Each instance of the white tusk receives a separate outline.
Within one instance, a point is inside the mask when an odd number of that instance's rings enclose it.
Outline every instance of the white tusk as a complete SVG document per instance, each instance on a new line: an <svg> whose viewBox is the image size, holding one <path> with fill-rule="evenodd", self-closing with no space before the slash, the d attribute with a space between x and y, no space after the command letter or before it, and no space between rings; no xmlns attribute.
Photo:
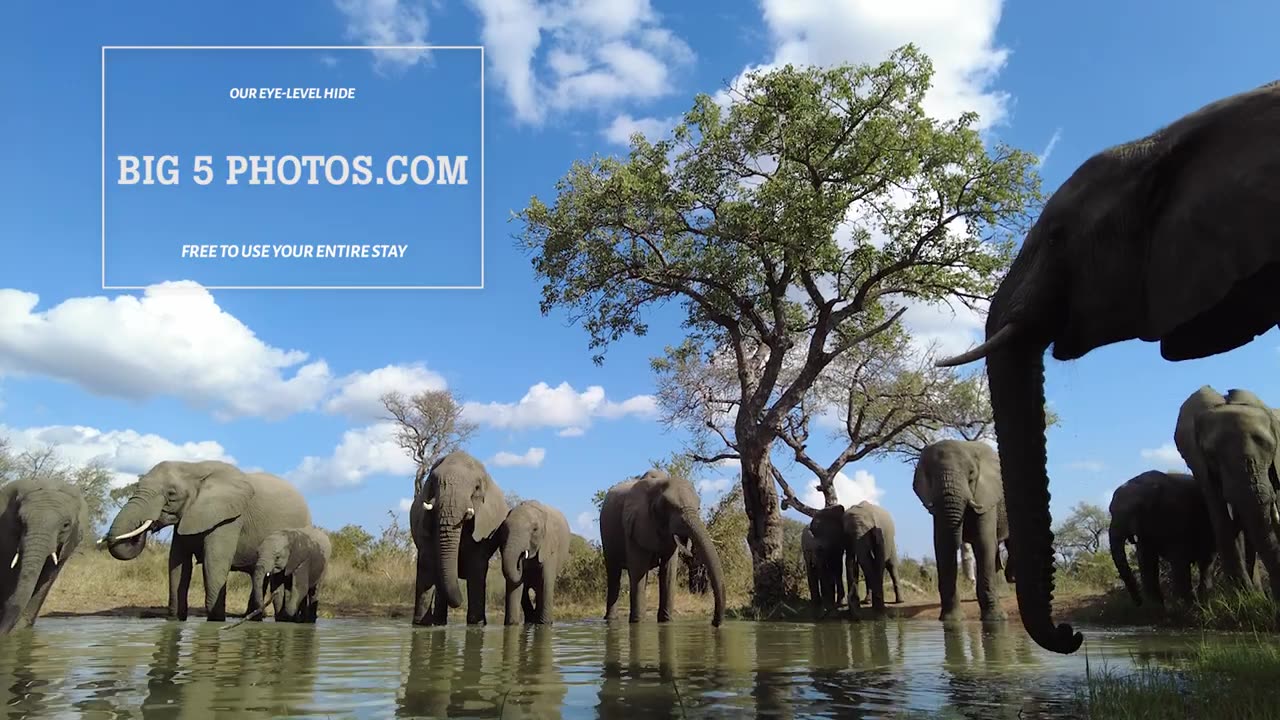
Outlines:
<svg viewBox="0 0 1280 720"><path fill-rule="evenodd" d="M523 560L527 558L528 556L528 551L526 550L522 551L520 555L520 559Z"/></svg>
<svg viewBox="0 0 1280 720"><path fill-rule="evenodd" d="M58 554L56 550L51 553L51 558L55 566L59 564Z"/></svg>
<svg viewBox="0 0 1280 720"><path fill-rule="evenodd" d="M465 518L473 518L475 514L474 508L467 508L465 515Z"/></svg>
<svg viewBox="0 0 1280 720"><path fill-rule="evenodd" d="M14 555L10 565L11 568L15 567L19 559L19 552L15 552L15 555Z"/></svg>
<svg viewBox="0 0 1280 720"><path fill-rule="evenodd" d="M1280 525L1280 506L1273 504L1272 511L1272 520L1274 524Z"/></svg>
<svg viewBox="0 0 1280 720"><path fill-rule="evenodd" d="M423 504L424 509L429 511L433 509L433 502L428 501L424 501Z"/></svg>
<svg viewBox="0 0 1280 720"><path fill-rule="evenodd" d="M147 520L134 530L130 532L111 538L111 541L117 541L132 538L146 531L151 526L152 522L151 520Z"/></svg>
<svg viewBox="0 0 1280 720"><path fill-rule="evenodd" d="M966 352L956 356L939 360L934 363L935 367L953 367L967 364L986 357L989 353L1000 348L1015 338L1019 328L1016 323L1010 322L1002 327L982 344Z"/></svg>
<svg viewBox="0 0 1280 720"><path fill-rule="evenodd" d="M1233 508L1229 502L1226 506L1226 511L1228 516L1230 520L1234 521L1234 517Z"/></svg>

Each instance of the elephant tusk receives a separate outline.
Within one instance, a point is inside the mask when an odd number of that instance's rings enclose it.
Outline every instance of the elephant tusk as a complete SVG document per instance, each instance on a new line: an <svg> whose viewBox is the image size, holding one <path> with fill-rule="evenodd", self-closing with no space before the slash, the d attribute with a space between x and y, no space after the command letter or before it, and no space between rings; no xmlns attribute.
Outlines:
<svg viewBox="0 0 1280 720"><path fill-rule="evenodd" d="M433 509L434 505L433 501L423 501L423 506L425 510L429 511Z"/></svg>
<svg viewBox="0 0 1280 720"><path fill-rule="evenodd" d="M466 519L474 518L475 514L474 508L466 508L466 511L464 517Z"/></svg>
<svg viewBox="0 0 1280 720"><path fill-rule="evenodd" d="M1235 520L1232 506L1229 502L1226 505L1226 511L1228 516L1231 521Z"/></svg>
<svg viewBox="0 0 1280 720"><path fill-rule="evenodd" d="M1012 340L1018 332L1017 323L1009 322L983 343L969 351L953 357L940 360L934 363L935 367L953 367L967 364L984 358L993 351L998 349Z"/></svg>
<svg viewBox="0 0 1280 720"><path fill-rule="evenodd" d="M522 561L528 557L528 551L527 550L523 551L522 551L519 557Z"/></svg>
<svg viewBox="0 0 1280 720"><path fill-rule="evenodd" d="M20 552L16 552L12 560L10 566L12 568L16 567L19 557Z"/></svg>
<svg viewBox="0 0 1280 720"><path fill-rule="evenodd" d="M131 538L143 533L150 527L153 521L147 520L134 530L128 533L123 534L109 539L112 541L118 541Z"/></svg>
<svg viewBox="0 0 1280 720"><path fill-rule="evenodd" d="M58 554L56 550L51 553L51 558L54 565L57 566L59 562Z"/></svg>
<svg viewBox="0 0 1280 720"><path fill-rule="evenodd" d="M1280 525L1280 508L1277 504L1273 504L1272 509L1272 513L1271 517L1274 524Z"/></svg>

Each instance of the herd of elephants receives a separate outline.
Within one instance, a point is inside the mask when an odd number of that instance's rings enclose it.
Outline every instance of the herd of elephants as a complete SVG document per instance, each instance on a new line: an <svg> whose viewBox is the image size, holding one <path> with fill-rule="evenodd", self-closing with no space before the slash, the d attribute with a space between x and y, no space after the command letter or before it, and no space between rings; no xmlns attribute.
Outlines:
<svg viewBox="0 0 1280 720"><path fill-rule="evenodd" d="M941 440L925 449L915 469L913 489L932 517L942 620L958 617L957 552L972 547L979 609L985 621L1004 617L994 589L1005 544L1004 576L1014 584L1022 626L1039 646L1060 653L1075 653L1084 638L1053 618L1054 557L1046 463L1044 355L1075 360L1104 345L1134 339L1157 343L1168 362L1202 358L1239 348L1280 323L1280 233L1273 219L1280 205L1280 81L1205 105L1144 138L1105 149L1085 161L1049 198L990 302L983 344L937 365L949 368L985 359L997 447L978 441ZM1214 556L1230 583L1252 588L1254 558L1260 554L1274 598L1280 598L1280 415L1248 390L1200 387L1185 400L1174 423L1174 442L1192 474L1146 471L1115 490L1111 506L1111 549L1118 569L1134 600L1161 602L1158 563L1167 559L1175 595L1192 598L1191 568L1199 567L1199 593L1206 593ZM202 565L208 619L224 621L227 573L241 571L254 578L246 617L262 618L269 592L276 619L312 623L330 546L325 532L314 529L305 499L291 483L269 474L244 472L227 463L162 461L143 476L99 543L120 561L138 557L149 534L173 526L169 565L169 617L184 620L193 561ZM557 574L568 557L570 533L564 514L536 500L509 509L502 492L479 461L458 450L435 462L409 510L417 552L414 624L443 624L449 609L463 607L459 579L467 580L466 622L485 623L485 578L490 560L499 553L506 582L506 624L551 622ZM699 497L688 480L653 470L609 488L600 511L600 535L607 580L606 619L614 619L624 569L629 579L630 622L645 616L646 576L658 569L658 621L670 620L677 554L694 555L706 566L714 595L713 625L721 624L725 607L720 561L700 516ZM1 633L33 624L57 575L91 529L84 501L74 486L26 479L0 488L0 559ZM848 608L856 615L858 573L864 574L872 607L883 610L883 577L887 571L897 594L893 521L878 505L864 503L820 509L802 539L811 597L819 613L839 606L848 580ZM1125 542L1136 543L1141 588L1125 560Z"/></svg>

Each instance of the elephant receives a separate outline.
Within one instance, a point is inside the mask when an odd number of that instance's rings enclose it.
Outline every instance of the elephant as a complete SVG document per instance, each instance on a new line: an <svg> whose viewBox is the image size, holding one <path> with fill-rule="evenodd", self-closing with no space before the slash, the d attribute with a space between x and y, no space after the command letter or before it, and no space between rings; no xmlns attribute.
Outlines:
<svg viewBox="0 0 1280 720"><path fill-rule="evenodd" d="M841 606L845 598L843 571L841 563L844 552L843 536L837 536L838 542L831 544L821 542L815 534L812 521L801 533L801 551L806 573L812 612L815 620L825 616L830 611ZM835 520L823 520L830 523L839 524L843 508L836 505ZM856 578L855 583L850 598L856 597ZM819 514L831 512L831 508L824 508Z"/></svg>
<svg viewBox="0 0 1280 720"><path fill-rule="evenodd" d="M1162 557L1170 562L1172 584L1176 595L1188 604L1192 601L1191 566L1196 565L1199 571L1198 597L1204 600L1211 585L1209 568L1215 552L1215 541L1205 501L1197 482L1191 475L1150 470L1131 478L1114 490L1110 504L1109 544L1113 560L1122 581L1136 605L1143 605L1143 593L1156 606L1164 605L1159 583L1159 563ZM1142 585L1135 579L1126 554L1126 545L1130 541L1136 546Z"/></svg>
<svg viewBox="0 0 1280 720"><path fill-rule="evenodd" d="M647 575L652 568L658 568L659 592L658 623L671 620L676 564L672 561L680 545L698 555L707 568L714 599L712 625L718 627L724 618L724 585L720 559L700 515L700 499L691 482L658 469L651 469L642 475L616 484L606 492L600 511L600 530L603 556L606 568L607 591L605 621L615 619L623 569L627 571L630 583L630 623L638 622L645 613Z"/></svg>
<svg viewBox="0 0 1280 720"><path fill-rule="evenodd" d="M1245 345L1280 321L1280 300L1272 290L1280 280L1280 251L1273 214L1280 201L1280 126L1272 120L1280 110L1280 80L1210 103L1143 138L1102 150L1087 160L1048 198L990 301L983 342L968 352L935 362L939 367L955 367L984 358L1007 501L1019 613L1025 630L1040 647L1067 655L1079 649L1084 637L1068 624L1054 624L1052 597L1055 568L1047 472L1044 376L1046 348L1058 361L1075 360L1100 347L1132 339L1159 343L1162 358L1175 362L1213 356Z"/></svg>
<svg viewBox="0 0 1280 720"><path fill-rule="evenodd" d="M535 500L529 500L520 503L510 510L498 531L499 545L506 588L505 625L518 625L522 616L526 624L551 624L553 620L555 584L559 571L569 559L570 529L565 516L558 510ZM536 593L536 604L530 598L530 592Z"/></svg>
<svg viewBox="0 0 1280 720"><path fill-rule="evenodd" d="M72 484L49 478L22 478L0 487L0 557L11 560L0 568L0 635L33 625L54 582L91 527L87 505L79 489Z"/></svg>
<svg viewBox="0 0 1280 720"><path fill-rule="evenodd" d="M318 590L324 576L332 551L331 541L326 531L313 527L279 530L268 535L260 545L252 584L253 605L264 609L263 592L269 585L273 601L276 621L315 623L318 615Z"/></svg>
<svg viewBox="0 0 1280 720"><path fill-rule="evenodd" d="M413 625L445 625L449 609L462 607L459 577L467 582L466 622L470 625L485 625L486 579L489 561L498 549L498 531L509 510L502 491L479 460L462 450L456 450L445 455L432 466L410 509L410 527L417 554Z"/></svg>
<svg viewBox="0 0 1280 720"><path fill-rule="evenodd" d="M897 574L897 558L894 523L887 509L867 501L861 501L845 510L843 517L844 534L848 542L845 555L850 597L857 597L857 581L860 568L865 578L873 612L881 613L885 611L883 579L886 570L890 578L896 603L902 603ZM850 603L850 614L854 616L857 603Z"/></svg>
<svg viewBox="0 0 1280 720"><path fill-rule="evenodd" d="M995 586L996 572L1001 568L999 545L1009 534L1001 472L1000 458L991 446L981 441L945 439L927 446L922 450L914 472L913 490L927 511L933 516L935 557L937 564L937 585L941 604L940 621L961 619L962 613L957 587L957 552L964 543L972 545L976 570L976 592L982 620L1002 620L1007 615L1000 605ZM1013 549L1006 543L1011 558L1005 564L1006 581L1013 582Z"/></svg>
<svg viewBox="0 0 1280 720"><path fill-rule="evenodd" d="M311 526L309 506L297 488L287 480L265 472L245 472L223 461L161 461L139 478L129 500L122 506L100 544L106 544L111 555L120 560L134 560L145 548L147 534L176 524L169 551L169 619L185 620L188 615L188 593L193 560L202 564L207 621L225 621L226 584L229 571L241 572L251 576L256 567L259 547L266 536L279 529ZM251 594L246 616L262 610Z"/></svg>
<svg viewBox="0 0 1280 720"><path fill-rule="evenodd" d="M1253 393L1240 389L1230 389L1225 397L1206 384L1193 392L1181 406L1175 430L1175 445L1198 483L1204 499L1220 562L1227 582L1239 588L1254 588L1252 553L1257 552L1268 572L1273 597L1280 600L1280 548L1275 527L1280 522L1280 419L1278 415Z"/></svg>

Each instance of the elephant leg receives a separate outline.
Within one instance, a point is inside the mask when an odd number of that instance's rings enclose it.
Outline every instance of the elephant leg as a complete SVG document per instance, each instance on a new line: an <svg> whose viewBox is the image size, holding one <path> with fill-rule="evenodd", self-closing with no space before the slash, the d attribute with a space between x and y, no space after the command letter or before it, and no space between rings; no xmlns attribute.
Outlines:
<svg viewBox="0 0 1280 720"><path fill-rule="evenodd" d="M845 572L848 584L847 596L849 600L850 615L854 614L856 607L862 604L862 595L859 589L859 568L854 550L850 547L845 554Z"/></svg>
<svg viewBox="0 0 1280 720"><path fill-rule="evenodd" d="M169 594L168 619L184 621L188 618L188 596L192 570L192 555L185 542L175 538L171 541L169 556Z"/></svg>
<svg viewBox="0 0 1280 720"><path fill-rule="evenodd" d="M606 582L607 586L606 597L606 610L604 618L607 622L616 619L616 605L620 596L622 575L624 568L622 562L606 562Z"/></svg>
<svg viewBox="0 0 1280 720"><path fill-rule="evenodd" d="M629 591L630 609L629 622L636 623L640 622L645 614L646 608L647 575L649 570L648 563L638 558L629 558L628 567L630 586Z"/></svg>
<svg viewBox="0 0 1280 720"><path fill-rule="evenodd" d="M1181 602L1189 604L1193 601L1191 579L1191 562L1180 553L1175 553L1170 558L1170 578L1175 598Z"/></svg>
<svg viewBox="0 0 1280 720"><path fill-rule="evenodd" d="M674 587L676 582L675 573L678 561L674 555L659 562L658 573L659 597L657 619L660 624L671 621Z"/></svg>
<svg viewBox="0 0 1280 720"><path fill-rule="evenodd" d="M963 617L957 593L957 546L960 541L960 527L948 527L942 522L935 519L934 528L935 559L937 566L937 584L941 606L939 619L943 621L957 620Z"/></svg>
<svg viewBox="0 0 1280 720"><path fill-rule="evenodd" d="M1250 589L1254 587L1252 580L1252 561L1246 567L1246 559L1253 554L1243 547L1238 532L1226 511L1226 503L1220 487L1211 478L1202 485L1219 555L1220 564L1229 583L1241 588Z"/></svg>
<svg viewBox="0 0 1280 720"><path fill-rule="evenodd" d="M998 553L997 534L997 518L995 512L989 512L974 516L977 527L972 542L976 579L975 591L980 609L980 616L983 621L997 621L1006 619L1007 615L1001 606L996 587L996 557Z"/></svg>
<svg viewBox="0 0 1280 720"><path fill-rule="evenodd" d="M524 584L507 580L506 585L505 607L504 618L504 625L510 626L520 624L522 614L521 599L525 592Z"/></svg>
<svg viewBox="0 0 1280 720"><path fill-rule="evenodd" d="M894 595L894 604L901 604L903 601L901 597L899 583L896 570L896 562L891 562L887 564L886 568L890 578Z"/></svg>
<svg viewBox="0 0 1280 720"><path fill-rule="evenodd" d="M538 590L538 606L537 623L546 625L553 623L555 594L555 582L558 572L558 567L544 565L540 574ZM671 583L674 584L674 577Z"/></svg>
<svg viewBox="0 0 1280 720"><path fill-rule="evenodd" d="M1197 560L1198 574L1197 599L1202 603L1207 601L1208 597L1213 585L1211 569L1212 558L1204 559Z"/></svg>
<svg viewBox="0 0 1280 720"><path fill-rule="evenodd" d="M284 621L286 613L284 602L284 590L283 581L279 576L275 576L270 581L271 598L273 610L273 616L276 621Z"/></svg>
<svg viewBox="0 0 1280 720"><path fill-rule="evenodd" d="M226 620L226 586L237 543L241 523L237 521L216 528L205 535L202 569L205 588L205 604L208 621L221 622Z"/></svg>
<svg viewBox="0 0 1280 720"><path fill-rule="evenodd" d="M821 610L821 600L819 580L819 576L820 569L812 562L806 561L806 569L807 581L809 592L811 610L815 621L820 616Z"/></svg>
<svg viewBox="0 0 1280 720"><path fill-rule="evenodd" d="M415 582L415 605L412 625L429 625L433 619L431 607L435 589L436 575L432 560L427 552L419 550L417 554L417 562Z"/></svg>
<svg viewBox="0 0 1280 720"><path fill-rule="evenodd" d="M471 625L486 625L486 581L484 569L478 572L473 571L466 579L467 595L466 624Z"/></svg>
<svg viewBox="0 0 1280 720"><path fill-rule="evenodd" d="M1152 604L1158 607L1163 605L1163 595L1159 582L1159 556L1149 542L1144 542L1140 537L1137 553L1144 594Z"/></svg>
<svg viewBox="0 0 1280 720"><path fill-rule="evenodd" d="M1252 586L1255 575L1256 559L1256 548L1246 533L1241 533L1241 537L1237 539L1237 544L1242 545L1243 549L1244 569L1246 577Z"/></svg>
<svg viewBox="0 0 1280 720"><path fill-rule="evenodd" d="M301 606L310 584L310 575L304 562L290 579L290 592L286 597L286 611L292 620L296 622L302 620L304 610Z"/></svg>

